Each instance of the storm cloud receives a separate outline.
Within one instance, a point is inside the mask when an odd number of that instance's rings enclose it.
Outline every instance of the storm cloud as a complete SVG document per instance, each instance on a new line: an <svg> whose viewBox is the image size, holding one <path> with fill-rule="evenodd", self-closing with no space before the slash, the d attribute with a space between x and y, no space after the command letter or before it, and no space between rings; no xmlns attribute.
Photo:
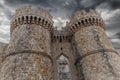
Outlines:
<svg viewBox="0 0 120 80"><path fill-rule="evenodd" d="M120 16L120 0L0 0L0 32L0 41L3 42L8 43L9 39L9 25L10 21L12 18L13 14L14 14L16 9L22 6L30 5L34 7L41 7L49 11L52 16L53 16L54 26L57 26L59 28L64 27L67 20L68 21L69 21L69 17L75 12L78 10L83 10L83 9L87 11L90 9L94 9L100 13L102 17L105 22L106 26L106 32L108 36L113 44L115 48L120 48Z"/></svg>

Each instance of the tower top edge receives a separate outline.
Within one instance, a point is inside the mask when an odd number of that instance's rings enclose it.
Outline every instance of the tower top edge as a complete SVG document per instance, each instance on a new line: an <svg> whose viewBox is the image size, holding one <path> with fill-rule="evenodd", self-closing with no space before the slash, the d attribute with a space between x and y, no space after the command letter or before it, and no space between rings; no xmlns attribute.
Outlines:
<svg viewBox="0 0 120 80"><path fill-rule="evenodd" d="M36 16L46 18L50 20L52 20L52 16L50 15L48 11L40 7L34 8L31 6L24 6L22 7L21 7L16 10L14 16L13 14L13 19L14 19L21 16L35 16L38 17Z"/></svg>
<svg viewBox="0 0 120 80"><path fill-rule="evenodd" d="M78 18L91 17L92 16L101 18L100 12L99 14L96 10L92 9L87 10L89 11L83 10L79 10L72 14L72 17L71 15L70 20L77 19Z"/></svg>

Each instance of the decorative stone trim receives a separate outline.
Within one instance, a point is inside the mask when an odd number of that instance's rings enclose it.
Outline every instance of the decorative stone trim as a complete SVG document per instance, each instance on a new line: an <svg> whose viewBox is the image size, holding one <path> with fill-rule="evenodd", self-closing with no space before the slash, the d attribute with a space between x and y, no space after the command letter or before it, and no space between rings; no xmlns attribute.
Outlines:
<svg viewBox="0 0 120 80"><path fill-rule="evenodd" d="M72 15L71 19L70 17L70 22L68 22L66 26L67 30L69 33L70 34L74 34L74 33L82 28L92 26L98 26L104 29L105 29L104 24L105 26L104 22L99 13L98 13L94 10L90 9L88 12L84 10L80 11L78 11Z"/></svg>
<svg viewBox="0 0 120 80"><path fill-rule="evenodd" d="M100 50L96 50L88 52L84 55L83 56L79 56L81 57L77 59L75 63L75 65L80 61L88 56L93 55L91 54L95 54L101 52L112 52L117 54L118 55L120 54L116 51L112 49L98 49Z"/></svg>
<svg viewBox="0 0 120 80"><path fill-rule="evenodd" d="M48 20L41 17L33 16L22 16L17 18L11 23L11 27L10 32L12 33L15 28L20 25L29 24L33 24L44 27L45 28L49 30L50 32L52 30L53 24Z"/></svg>
<svg viewBox="0 0 120 80"><path fill-rule="evenodd" d="M44 56L47 57L52 61L52 60L51 56L44 52L37 51L31 50L20 50L12 52L11 52L4 56L4 60L5 59L10 56L13 56L19 54L23 54L27 53L32 54L39 54Z"/></svg>
<svg viewBox="0 0 120 80"><path fill-rule="evenodd" d="M74 33L80 29L85 27L94 26L99 26L104 29L105 29L103 20L100 18L88 17L89 18L80 19L75 21L70 24L68 29L69 33Z"/></svg>

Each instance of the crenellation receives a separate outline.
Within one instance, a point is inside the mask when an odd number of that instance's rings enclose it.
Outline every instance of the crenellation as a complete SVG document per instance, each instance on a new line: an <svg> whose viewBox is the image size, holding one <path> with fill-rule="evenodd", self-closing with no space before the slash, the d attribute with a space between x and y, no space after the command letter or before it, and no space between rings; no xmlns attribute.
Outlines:
<svg viewBox="0 0 120 80"><path fill-rule="evenodd" d="M52 29L53 25L51 22L45 19L38 17L34 16L36 17L30 16L22 16L22 17L15 19L16 20L12 22L11 25L11 31L9 32L13 33L12 32L17 26L25 24L32 24L41 25L39 26L43 25L42 26L50 31Z"/></svg>
<svg viewBox="0 0 120 80"><path fill-rule="evenodd" d="M64 41L70 41L70 39L71 35L67 32L65 28L62 28L62 30L57 30L57 28L54 28L52 34L52 42L57 41L61 42Z"/></svg>
<svg viewBox="0 0 120 80"><path fill-rule="evenodd" d="M15 26L26 24L32 24L41 25L39 26L43 25L42 26L50 31L52 30L53 25L52 16L45 10L41 8L34 9L33 10L31 6L26 6L21 8L17 10L16 11L16 12L11 22L12 27L11 25L11 31L10 31L12 35L12 31L17 27Z"/></svg>
<svg viewBox="0 0 120 80"><path fill-rule="evenodd" d="M81 28L83 28L83 26L86 27L92 25L94 25L102 27L104 30L104 23L101 17L100 18L100 14L99 14L94 10L89 10L89 12L87 12L84 10L80 11L77 11L71 18L69 24L67 24L67 27L70 27L68 28L70 33L73 34L78 30Z"/></svg>
<svg viewBox="0 0 120 80"><path fill-rule="evenodd" d="M40 16L46 18L51 21L52 17L48 12L48 11L45 10L39 7L35 9L34 9L30 6L26 6L22 7L17 10L16 11L16 12L13 18L14 19L23 15L31 16L30 15L36 16ZM52 22L53 22L53 21L52 20Z"/></svg>

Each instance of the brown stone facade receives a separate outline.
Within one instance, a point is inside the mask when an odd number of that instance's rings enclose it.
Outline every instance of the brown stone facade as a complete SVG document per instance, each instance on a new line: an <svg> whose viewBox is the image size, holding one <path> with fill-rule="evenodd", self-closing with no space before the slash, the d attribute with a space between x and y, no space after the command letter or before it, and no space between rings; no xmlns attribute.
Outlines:
<svg viewBox="0 0 120 80"><path fill-rule="evenodd" d="M61 30L56 30L53 26L52 16L45 10L41 8L34 9L33 10L31 6L27 6L21 8L17 10L11 22L10 33L10 41L8 45L6 45L0 49L0 80L120 80L120 55L116 52L108 38L105 32L105 27L104 22L99 14L94 10L90 10L87 12L83 10L82 11L78 11L74 13L70 20L66 25L66 27Z"/></svg>

